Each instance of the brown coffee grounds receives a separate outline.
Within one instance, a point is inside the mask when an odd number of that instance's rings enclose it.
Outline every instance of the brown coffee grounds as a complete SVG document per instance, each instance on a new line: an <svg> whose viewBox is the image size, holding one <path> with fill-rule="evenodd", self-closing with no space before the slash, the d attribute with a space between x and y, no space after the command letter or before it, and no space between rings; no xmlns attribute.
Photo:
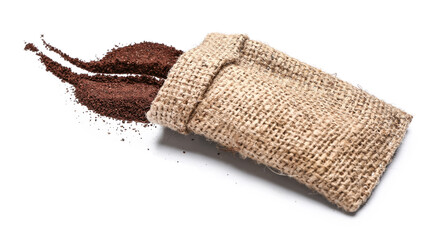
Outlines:
<svg viewBox="0 0 440 240"><path fill-rule="evenodd" d="M37 52L39 51L38 48L36 48L34 44L29 43L25 45L25 50L28 50L33 52Z"/></svg>
<svg viewBox="0 0 440 240"><path fill-rule="evenodd" d="M157 73L157 69L148 70L155 75L145 75L121 76L98 74L94 75L82 74L76 74L69 68L57 63L41 52L32 44L30 43L25 45L25 49L36 53L47 70L62 80L73 85L75 89L75 96L81 104L85 105L87 108L100 114L106 116L121 120L148 123L145 113L147 112L159 89L165 80L158 75L164 74L164 69ZM151 46L148 44L138 45L136 44L123 51L115 51L126 53L124 61L135 62L139 55L149 49L140 49L139 46ZM119 63L105 61L99 65L106 66L107 72L115 72L121 70ZM148 64L129 65L137 69L135 72L132 68L124 68L128 73L144 71ZM158 51L155 52L160 55L154 57L164 62L169 61L162 58ZM164 56L165 59L170 56Z"/></svg>
<svg viewBox="0 0 440 240"><path fill-rule="evenodd" d="M116 74L121 73L144 74L165 78L169 71L183 51L178 50L173 47L158 43L148 42L143 42L126 46L124 47L111 49L101 60L86 62L77 58L72 57L53 46L48 43L42 38L42 40L47 49L60 55L64 59L74 65L85 70L95 73L112 73Z"/></svg>

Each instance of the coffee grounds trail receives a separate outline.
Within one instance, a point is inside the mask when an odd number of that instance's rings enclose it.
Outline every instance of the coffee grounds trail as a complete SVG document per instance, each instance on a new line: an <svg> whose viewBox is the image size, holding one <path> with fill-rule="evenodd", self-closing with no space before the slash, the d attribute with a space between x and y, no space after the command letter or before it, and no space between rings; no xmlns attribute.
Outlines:
<svg viewBox="0 0 440 240"><path fill-rule="evenodd" d="M168 72L183 52L172 47L163 44L150 42L143 42L119 48L114 48L107 53L101 60L86 62L77 58L73 58L57 48L48 43L42 38L43 43L47 49L58 54L65 60L78 67L94 73L112 73L116 74L121 73L144 74L151 75L163 78L166 78Z"/></svg>
<svg viewBox="0 0 440 240"><path fill-rule="evenodd" d="M47 49L58 54L64 59L76 66L90 72L97 73L96 75L74 73L71 69L56 62L40 51L34 44L30 43L25 45L25 49L35 53L46 68L47 71L52 73L63 81L72 84L75 89L75 96L80 104L85 105L88 109L105 116L125 121L132 121L148 123L145 113L149 110L151 104L165 80L169 70L174 65L178 58L183 52L172 47L157 43L148 42L144 42L110 50L101 60L87 62L72 57L51 45L42 39L44 44ZM141 74L127 76L105 75L109 73L114 74Z"/></svg>

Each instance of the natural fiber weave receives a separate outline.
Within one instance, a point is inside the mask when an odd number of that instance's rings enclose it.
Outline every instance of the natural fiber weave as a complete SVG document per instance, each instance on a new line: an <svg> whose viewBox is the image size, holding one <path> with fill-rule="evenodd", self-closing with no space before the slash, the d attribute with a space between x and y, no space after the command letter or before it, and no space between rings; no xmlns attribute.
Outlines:
<svg viewBox="0 0 440 240"><path fill-rule="evenodd" d="M262 43L250 40L244 35L209 34L201 45L183 54L172 68L164 85L159 92L147 115L149 120L185 134L191 132L202 135L230 149L239 152L241 156L253 159L301 182L324 196L331 202L349 212L354 212L367 200L403 138L412 116L333 76L299 61Z"/></svg>

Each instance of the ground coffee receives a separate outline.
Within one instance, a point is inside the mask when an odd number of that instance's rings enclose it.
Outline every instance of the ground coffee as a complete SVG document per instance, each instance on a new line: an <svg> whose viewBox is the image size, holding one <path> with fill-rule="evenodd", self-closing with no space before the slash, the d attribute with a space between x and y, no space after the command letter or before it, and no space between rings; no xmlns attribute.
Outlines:
<svg viewBox="0 0 440 240"><path fill-rule="evenodd" d="M101 60L86 62L77 58L73 58L49 44L43 38L43 43L48 49L57 53L66 60L79 67L98 74L94 75L73 73L71 69L56 62L38 50L36 46L30 43L26 44L25 49L36 53L47 70L62 80L72 84L75 88L75 95L79 103L84 105L89 109L102 115L121 120L142 122L147 123L148 121L145 115L163 82L169 70L183 52L172 47L161 44L148 42L144 42L110 50ZM142 75L119 76L102 74L104 73L121 73L140 74Z"/></svg>
<svg viewBox="0 0 440 240"><path fill-rule="evenodd" d="M48 43L42 38L44 44L48 50L58 53L63 58L72 64L78 67L94 73L121 73L146 74L164 78L166 78L168 72L183 52L172 47L163 44L150 42L143 42L119 48L114 48L107 53L101 60L86 62L79 59L71 57L65 53Z"/></svg>

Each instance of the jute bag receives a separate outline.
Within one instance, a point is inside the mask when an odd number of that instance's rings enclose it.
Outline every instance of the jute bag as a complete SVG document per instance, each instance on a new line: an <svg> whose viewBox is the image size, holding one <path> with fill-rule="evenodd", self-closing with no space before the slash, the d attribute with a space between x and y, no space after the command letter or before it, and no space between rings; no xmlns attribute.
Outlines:
<svg viewBox="0 0 440 240"><path fill-rule="evenodd" d="M147 114L149 120L184 134L192 132L203 136L239 153L244 158L250 158L298 181L323 195L331 202L349 212L354 212L367 200L403 138L412 116L333 76L297 60L260 42L254 41L243 35L209 34L199 46L183 54L170 71L165 83L159 92Z"/></svg>

